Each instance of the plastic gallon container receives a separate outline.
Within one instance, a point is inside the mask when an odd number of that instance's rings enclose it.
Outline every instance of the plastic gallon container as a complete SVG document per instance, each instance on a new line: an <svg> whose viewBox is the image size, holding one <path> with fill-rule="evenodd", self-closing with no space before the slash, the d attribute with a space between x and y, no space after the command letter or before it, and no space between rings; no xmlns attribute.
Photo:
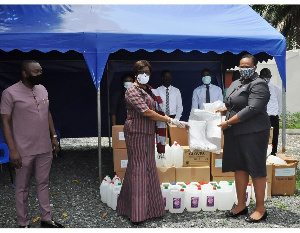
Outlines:
<svg viewBox="0 0 300 233"><path fill-rule="evenodd" d="M185 185L186 186L185 182L176 182L176 185L180 185L181 187Z"/></svg>
<svg viewBox="0 0 300 233"><path fill-rule="evenodd" d="M174 213L182 213L184 211L185 207L184 193L184 189L179 189L181 190L176 189L172 189L171 191L170 189L169 200L169 204L168 209L169 207L169 212Z"/></svg>
<svg viewBox="0 0 300 233"><path fill-rule="evenodd" d="M164 202L165 210L168 210L169 209L168 202L169 204L170 188L169 190L168 186L165 186L163 190L162 189L162 194Z"/></svg>
<svg viewBox="0 0 300 233"><path fill-rule="evenodd" d="M166 167L172 167L174 163L174 160L173 155L171 149L171 148L167 143L165 147L165 152L164 156L165 158L163 160L163 166Z"/></svg>
<svg viewBox="0 0 300 233"><path fill-rule="evenodd" d="M107 178L104 178L100 186L100 190L101 200L103 203L106 203L107 198L106 191L107 193L107 189L110 183L111 182L105 179Z"/></svg>
<svg viewBox="0 0 300 233"><path fill-rule="evenodd" d="M196 212L201 210L201 200L202 192L201 188L197 188L197 187L195 188L187 188L185 191L185 208L190 212Z"/></svg>
<svg viewBox="0 0 300 233"><path fill-rule="evenodd" d="M224 184L224 186L218 186L217 191L218 206L218 210L231 210L234 203L234 201L233 190L227 186L227 188Z"/></svg>
<svg viewBox="0 0 300 233"><path fill-rule="evenodd" d="M107 189L106 200L107 205L110 207L111 207L112 193L114 185L115 186L113 181L111 182L110 183Z"/></svg>
<svg viewBox="0 0 300 233"><path fill-rule="evenodd" d="M182 167L183 165L183 150L179 144L175 141L173 145L171 147L171 151L173 156L174 164L175 167Z"/></svg>
<svg viewBox="0 0 300 233"><path fill-rule="evenodd" d="M252 194L252 187L251 183L248 183L246 191L246 199L245 197L246 202L246 206L248 206L250 203L250 198Z"/></svg>
<svg viewBox="0 0 300 233"><path fill-rule="evenodd" d="M171 189L175 189L179 190L183 187L182 186L177 184L173 182L169 187L170 191Z"/></svg>
<svg viewBox="0 0 300 233"><path fill-rule="evenodd" d="M111 208L114 210L116 210L117 205L117 201L121 190L122 184L120 183L118 183L118 186L114 186L113 188L112 197L111 204Z"/></svg>
<svg viewBox="0 0 300 233"><path fill-rule="evenodd" d="M216 187L213 187L212 189L206 186L207 187L202 188L202 195L201 202L202 210L205 211L216 211L218 206L218 199L217 194Z"/></svg>
<svg viewBox="0 0 300 233"><path fill-rule="evenodd" d="M155 157L156 167L163 167L163 162L164 158L160 157L163 156L157 152L157 145L155 142Z"/></svg>
<svg viewBox="0 0 300 233"><path fill-rule="evenodd" d="M255 193L254 186L252 183L252 195L251 193L252 200L256 201ZM264 200L265 202L267 199L267 197L268 185L266 181L265 193Z"/></svg>

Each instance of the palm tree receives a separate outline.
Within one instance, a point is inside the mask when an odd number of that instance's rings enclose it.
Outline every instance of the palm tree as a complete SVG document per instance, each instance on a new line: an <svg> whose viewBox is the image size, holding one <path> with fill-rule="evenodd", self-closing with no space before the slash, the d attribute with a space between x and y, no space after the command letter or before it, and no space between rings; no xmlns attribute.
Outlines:
<svg viewBox="0 0 300 233"><path fill-rule="evenodd" d="M292 49L300 47L300 5L251 5L252 8L274 27L286 37L287 43L287 49Z"/></svg>

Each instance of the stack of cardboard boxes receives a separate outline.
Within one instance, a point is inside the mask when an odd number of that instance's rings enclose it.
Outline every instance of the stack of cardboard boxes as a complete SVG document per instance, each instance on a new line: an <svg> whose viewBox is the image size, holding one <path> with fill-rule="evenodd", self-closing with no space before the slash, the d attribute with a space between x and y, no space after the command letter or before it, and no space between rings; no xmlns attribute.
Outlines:
<svg viewBox="0 0 300 233"><path fill-rule="evenodd" d="M181 129L175 126L169 126L170 142L170 146L176 141L182 146L183 152L183 167L163 167L157 168L160 183L185 182L200 181L205 182L214 181L218 182L222 180L224 181L235 180L233 172L222 173L222 169L223 149L224 139L222 134L221 145L222 150L220 154L203 151L195 150L191 153L188 143L188 133L185 129ZM287 165L279 165L266 163L267 167L268 197L272 195L293 195L295 192L296 182L297 160L282 154L277 154L277 156L283 159L287 162ZM126 146L123 129L123 125L117 125L112 127L112 142L114 158L114 170L118 176L123 179L127 168L128 158ZM270 135L269 143L272 143L272 132ZM249 182L252 183L251 177L249 177Z"/></svg>
<svg viewBox="0 0 300 233"><path fill-rule="evenodd" d="M112 142L113 152L114 168L114 172L122 179L123 179L126 171L128 160L127 150L125 141L124 132L124 126L122 125L116 125L112 127Z"/></svg>

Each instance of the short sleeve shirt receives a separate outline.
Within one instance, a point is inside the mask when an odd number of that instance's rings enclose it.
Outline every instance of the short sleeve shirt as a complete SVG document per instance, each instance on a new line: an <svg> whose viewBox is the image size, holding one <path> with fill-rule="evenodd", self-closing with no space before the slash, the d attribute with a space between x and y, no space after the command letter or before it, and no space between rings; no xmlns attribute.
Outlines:
<svg viewBox="0 0 300 233"><path fill-rule="evenodd" d="M49 110L49 106L48 93L45 87L41 85L36 85L31 89L26 87L21 81L4 90L2 94L0 109L1 114L12 115L12 128L13 138L17 149L21 156L25 156L45 153L52 150L50 135L48 114Z"/></svg>
<svg viewBox="0 0 300 233"><path fill-rule="evenodd" d="M126 121L124 125L124 131L131 132L139 133L154 134L155 132L155 121L151 120L148 118L141 116L144 112L150 109L155 111L155 102L153 98L145 91L141 88L133 85L128 88L125 94L126 105L127 111L127 117Z"/></svg>

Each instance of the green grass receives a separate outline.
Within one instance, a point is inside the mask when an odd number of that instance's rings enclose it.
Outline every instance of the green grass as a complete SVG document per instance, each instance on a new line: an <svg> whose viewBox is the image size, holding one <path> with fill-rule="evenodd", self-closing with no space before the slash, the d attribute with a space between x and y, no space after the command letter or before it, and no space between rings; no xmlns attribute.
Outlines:
<svg viewBox="0 0 300 233"><path fill-rule="evenodd" d="M300 190L300 174L297 174L296 183L296 189Z"/></svg>
<svg viewBox="0 0 300 233"><path fill-rule="evenodd" d="M287 210L287 205L283 203L279 202L275 202L277 203L274 203L274 207L275 206L283 210Z"/></svg>
<svg viewBox="0 0 300 233"><path fill-rule="evenodd" d="M287 112L286 115L286 129L300 129L300 112L293 113ZM282 127L282 119L280 119L280 130Z"/></svg>

